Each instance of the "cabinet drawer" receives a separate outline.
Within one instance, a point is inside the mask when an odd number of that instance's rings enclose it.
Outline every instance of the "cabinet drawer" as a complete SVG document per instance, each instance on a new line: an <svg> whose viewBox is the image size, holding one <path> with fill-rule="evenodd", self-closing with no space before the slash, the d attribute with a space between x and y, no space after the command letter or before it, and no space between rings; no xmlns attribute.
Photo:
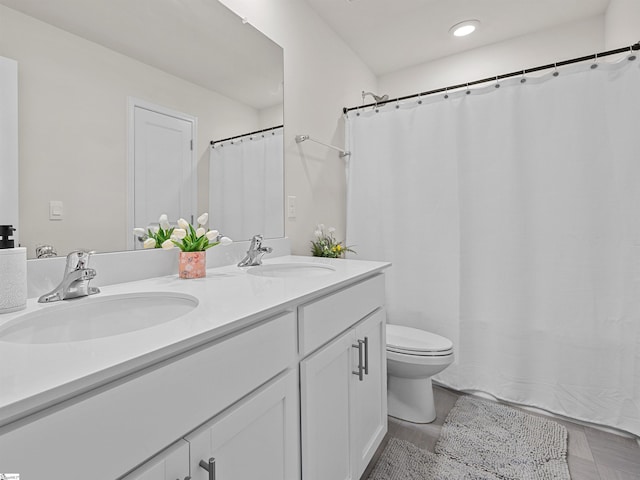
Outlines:
<svg viewBox="0 0 640 480"><path fill-rule="evenodd" d="M302 356L306 356L350 327L380 306L384 305L385 297L384 275L380 274L367 280L302 306L298 307L299 339L299 351Z"/></svg>
<svg viewBox="0 0 640 480"><path fill-rule="evenodd" d="M295 315L291 312L272 319L248 330L222 339L171 360L154 369L148 369L130 380L106 386L100 393L88 394L63 408L0 436L0 464L7 471L18 472L26 478L37 479L50 477L51 472L64 472L65 479L85 480L88 474L92 480L113 479L129 471L161 450L295 363L296 353Z"/></svg>

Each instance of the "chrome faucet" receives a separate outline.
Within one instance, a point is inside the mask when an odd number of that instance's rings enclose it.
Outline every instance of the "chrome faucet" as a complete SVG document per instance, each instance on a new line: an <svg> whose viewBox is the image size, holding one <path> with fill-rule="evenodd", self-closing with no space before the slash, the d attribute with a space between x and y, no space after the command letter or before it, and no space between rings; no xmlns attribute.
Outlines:
<svg viewBox="0 0 640 480"><path fill-rule="evenodd" d="M265 253L270 253L274 250L270 247L262 247L263 235L253 235L249 249L245 257L238 263L238 267L257 266L262 264L262 258Z"/></svg>
<svg viewBox="0 0 640 480"><path fill-rule="evenodd" d="M55 289L39 298L38 303L44 303L58 301L95 294L100 292L99 288L90 286L88 282L96 276L96 270L88 267L90 256L95 252L78 251L74 251L67 256L66 265L64 276L61 282Z"/></svg>

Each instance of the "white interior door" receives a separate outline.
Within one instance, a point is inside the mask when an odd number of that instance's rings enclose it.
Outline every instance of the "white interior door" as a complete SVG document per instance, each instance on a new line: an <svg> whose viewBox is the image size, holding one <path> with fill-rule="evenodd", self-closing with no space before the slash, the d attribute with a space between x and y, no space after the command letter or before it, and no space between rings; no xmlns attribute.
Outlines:
<svg viewBox="0 0 640 480"><path fill-rule="evenodd" d="M145 107L133 105L133 133L132 138L133 164L131 169L133 173L133 226L146 228L157 223L161 214L167 214L170 221L175 222L181 217L191 221L197 207L195 172L195 158L193 150L195 131L194 119L176 114L169 114ZM135 239L134 248L142 248L141 242Z"/></svg>

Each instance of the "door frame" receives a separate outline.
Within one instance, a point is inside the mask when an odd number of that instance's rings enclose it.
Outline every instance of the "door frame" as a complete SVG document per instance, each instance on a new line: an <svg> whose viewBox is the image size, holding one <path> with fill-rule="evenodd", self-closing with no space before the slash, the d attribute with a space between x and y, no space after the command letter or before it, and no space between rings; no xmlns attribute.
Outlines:
<svg viewBox="0 0 640 480"><path fill-rule="evenodd" d="M173 117L188 122L192 124L192 132L193 146L191 149L191 172L192 172L190 185L191 193L191 202L194 214L196 214L198 197L197 186L197 125L197 117L149 102L139 98L128 96L127 101L127 209L126 215L127 221L127 250L134 250L135 244L133 233L134 226L135 190L135 180L134 176L135 168L135 108L142 108L160 114Z"/></svg>
<svg viewBox="0 0 640 480"><path fill-rule="evenodd" d="M2 139L0 143L0 170L2 174L0 180L0 208L2 212L0 216L0 223L12 224L17 230L13 235L16 245L20 245L19 238L20 233L19 218L19 161L18 150L19 146L18 137L18 61L9 58L0 56L0 106L0 135Z"/></svg>

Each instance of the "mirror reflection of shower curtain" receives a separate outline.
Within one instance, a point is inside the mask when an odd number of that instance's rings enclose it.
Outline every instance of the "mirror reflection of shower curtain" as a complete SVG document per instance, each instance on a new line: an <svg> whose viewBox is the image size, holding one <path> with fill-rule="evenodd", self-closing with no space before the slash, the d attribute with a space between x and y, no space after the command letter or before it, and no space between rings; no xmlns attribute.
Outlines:
<svg viewBox="0 0 640 480"><path fill-rule="evenodd" d="M283 198L284 193L283 178L283 129L279 128L261 135L254 135L252 140L246 137L241 141L225 142L210 149L210 225L225 235L235 240L245 240L260 232L267 238L283 237L284 233Z"/></svg>
<svg viewBox="0 0 640 480"><path fill-rule="evenodd" d="M347 124L349 146L347 244L355 245L359 258L392 261L387 277L388 322L420 327L453 339L456 361L435 379L458 390L480 390L509 401L538 407L567 416L640 434L640 169L637 128L640 123L640 62L623 60L617 65L601 65L595 70L584 64L563 68L558 77L530 78L523 85L518 78L476 90L470 95L451 93L446 101L441 95L391 106L350 115Z"/></svg>

